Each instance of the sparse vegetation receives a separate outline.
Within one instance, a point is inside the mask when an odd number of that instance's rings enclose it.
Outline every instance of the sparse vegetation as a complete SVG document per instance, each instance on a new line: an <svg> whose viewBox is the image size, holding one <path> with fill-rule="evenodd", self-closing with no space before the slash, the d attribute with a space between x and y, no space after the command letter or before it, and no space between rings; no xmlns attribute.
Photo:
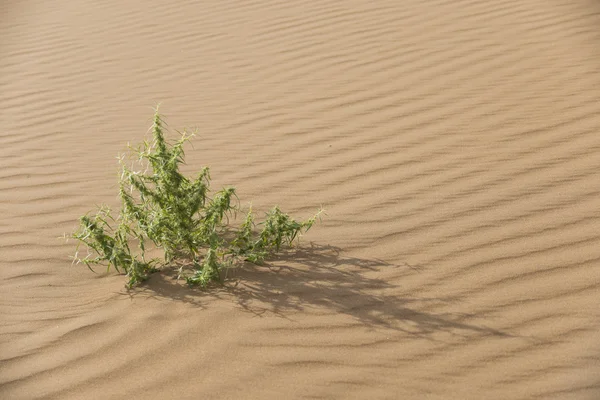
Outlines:
<svg viewBox="0 0 600 400"><path fill-rule="evenodd" d="M85 263L91 270L94 265L104 264L128 276L128 287L148 279L149 274L166 265L180 264L179 275L191 285L205 286L219 280L223 269L238 266L245 261L259 264L284 246L291 246L296 239L311 228L324 210L319 210L312 218L299 222L283 212L276 206L266 214L266 220L257 224L251 206L239 229L232 228L229 224L229 217L240 211L239 200L233 187L225 187L210 197L210 176L208 167L204 167L193 181L180 173L179 167L184 161L184 144L194 136L185 131L175 143L169 144L165 138L162 118L156 109L152 127L152 138L143 142L139 147L131 150L130 159L122 155L120 162L122 170L119 185L121 208L118 216L114 217L107 206L100 207L96 214L81 216L79 229L70 236L79 241L75 261ZM146 260L147 245L161 250L162 257ZM78 256L80 243L88 248L88 254L82 258ZM133 165L138 165L139 170L134 170Z"/></svg>

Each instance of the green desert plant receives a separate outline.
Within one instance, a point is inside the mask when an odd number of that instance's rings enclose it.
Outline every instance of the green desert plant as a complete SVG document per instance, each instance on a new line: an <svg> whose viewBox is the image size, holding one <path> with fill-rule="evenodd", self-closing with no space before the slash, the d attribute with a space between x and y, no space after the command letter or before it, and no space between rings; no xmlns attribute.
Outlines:
<svg viewBox="0 0 600 400"><path fill-rule="evenodd" d="M119 184L119 197L122 205L119 214L115 219L108 207L102 205L94 216L86 215L80 218L80 226L71 236L87 247L88 255L82 258L75 256L76 261L85 263L92 270L93 265L104 264L128 275L128 287L145 280L160 267L177 262L181 265L179 273L190 285L206 286L210 283L219 280L221 269L238 266L244 261L260 264L269 256L277 252L284 246L291 246L296 239L311 228L324 210L320 210L312 218L299 222L284 213L276 206L266 214L266 220L257 224L251 207L240 227L236 229L229 226L229 218L239 210L236 188L226 187L210 196L210 173L205 166L193 181L180 173L179 167L184 161L184 144L195 135L184 131L175 143L169 144L165 138L162 118L157 109L154 115L151 141L146 140L131 152L129 159L123 155L120 159L122 169ZM146 259L146 248L149 243L162 251L162 258ZM133 170L136 163L141 170ZM191 274L187 272L187 266L192 269Z"/></svg>

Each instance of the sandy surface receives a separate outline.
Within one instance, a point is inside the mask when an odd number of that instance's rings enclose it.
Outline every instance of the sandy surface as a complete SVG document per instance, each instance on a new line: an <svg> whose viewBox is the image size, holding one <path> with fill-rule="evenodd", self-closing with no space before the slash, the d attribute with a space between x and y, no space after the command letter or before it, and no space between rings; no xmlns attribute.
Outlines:
<svg viewBox="0 0 600 400"><path fill-rule="evenodd" d="M0 397L4 399L302 399L600 399L600 344L598 340L600 277L600 3L591 0L273 1L7 1L0 5ZM197 126L201 133L187 153L187 172L211 165L214 187L236 184L240 197L260 211L276 203L294 215L308 216L323 203L329 213L324 223L304 237L302 248L261 268L247 268L224 288L204 293L183 288L167 274L156 274L146 286L128 294L123 276L97 274L69 263L75 245L58 238L75 228L77 218L98 203L116 204L117 156L129 142L140 142L149 125L153 106L160 101L170 127Z"/></svg>

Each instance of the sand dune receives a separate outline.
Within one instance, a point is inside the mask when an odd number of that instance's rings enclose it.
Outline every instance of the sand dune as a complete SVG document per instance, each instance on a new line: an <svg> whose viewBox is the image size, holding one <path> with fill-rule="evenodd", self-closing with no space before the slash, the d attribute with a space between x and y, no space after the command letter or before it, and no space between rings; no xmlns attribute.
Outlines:
<svg viewBox="0 0 600 400"><path fill-rule="evenodd" d="M253 399L276 398L405 399L600 399L599 299L600 295L600 3L590 0L460 1L221 1L10 1L0 4L0 168L0 397L7 399ZM223 288L206 292L185 289L166 270L132 293L124 290L124 277L93 273L69 262L75 246L58 238L75 228L77 217L101 203L116 205L116 156L143 137L157 102L172 129L197 126L200 133L187 153L187 172L211 165L214 188L234 183L241 198L262 211L276 203L294 215L307 216L323 203L329 216L303 239L302 246L265 266L243 269Z"/></svg>

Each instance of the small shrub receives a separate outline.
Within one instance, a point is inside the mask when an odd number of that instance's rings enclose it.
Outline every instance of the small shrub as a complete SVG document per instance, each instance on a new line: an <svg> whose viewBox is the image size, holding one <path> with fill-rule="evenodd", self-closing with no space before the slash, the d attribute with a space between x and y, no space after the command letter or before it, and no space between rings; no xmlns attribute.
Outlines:
<svg viewBox="0 0 600 400"><path fill-rule="evenodd" d="M151 141L144 141L137 149L133 149L134 161L143 169L135 171L127 165L128 161L124 155L120 159L122 170L119 185L119 196L122 204L119 214L115 219L108 207L102 205L94 216L86 215L80 218L79 229L70 236L88 247L88 256L79 258L76 252L75 261L85 263L91 270L94 265L103 264L127 275L129 287L145 280L161 266L178 262L182 265L178 273L191 285L205 286L219 280L221 269L239 266L243 262L261 263L284 246L291 246L296 239L311 228L324 210L320 210L312 218L299 222L284 213L276 206L266 214L266 220L257 224L251 207L239 229L229 227L229 217L239 210L235 188L227 186L210 197L210 176L208 167L203 168L193 181L180 173L179 167L184 161L183 145L195 135L184 131L179 139L173 144L168 143L164 137L163 120L157 109L154 116ZM162 250L163 257L146 260L146 245Z"/></svg>

